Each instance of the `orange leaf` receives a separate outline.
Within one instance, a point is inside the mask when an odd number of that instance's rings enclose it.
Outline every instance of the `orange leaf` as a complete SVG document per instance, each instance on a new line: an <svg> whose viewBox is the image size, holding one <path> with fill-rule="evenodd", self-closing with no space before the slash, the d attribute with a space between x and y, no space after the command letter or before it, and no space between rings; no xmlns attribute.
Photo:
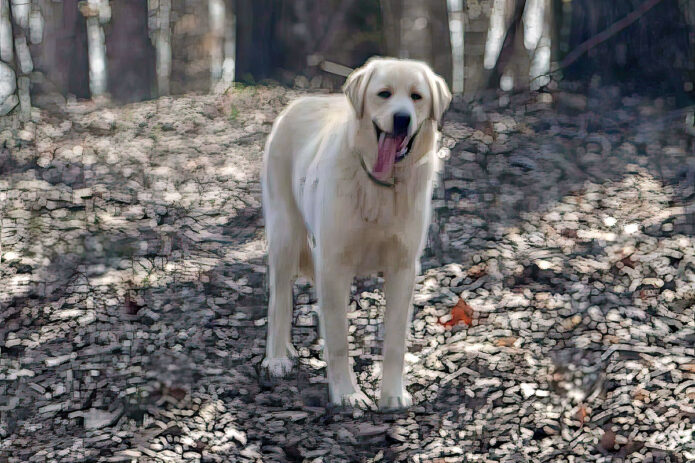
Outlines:
<svg viewBox="0 0 695 463"><path fill-rule="evenodd" d="M581 404L579 408L576 416L580 423L580 427L583 427L584 424L588 415L587 409L586 409L585 405Z"/></svg>
<svg viewBox="0 0 695 463"><path fill-rule="evenodd" d="M497 339L496 342L497 346L502 347L510 347L514 345L518 338L513 336L509 337L502 337Z"/></svg>
<svg viewBox="0 0 695 463"><path fill-rule="evenodd" d="M461 322L468 326L471 326L473 318L474 312L473 308L468 304L461 298L460 298L456 305L451 309L451 319L443 323L440 321L441 324L447 327L451 327L460 323Z"/></svg>
<svg viewBox="0 0 695 463"><path fill-rule="evenodd" d="M486 275L487 273L487 269L485 264L477 264L468 269L468 271L466 272L469 277L476 279L480 278Z"/></svg>

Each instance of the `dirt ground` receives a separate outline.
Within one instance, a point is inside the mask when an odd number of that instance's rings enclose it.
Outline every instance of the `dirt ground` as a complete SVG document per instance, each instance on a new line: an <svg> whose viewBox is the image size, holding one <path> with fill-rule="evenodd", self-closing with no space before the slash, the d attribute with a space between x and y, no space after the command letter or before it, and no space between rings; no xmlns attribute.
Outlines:
<svg viewBox="0 0 695 463"><path fill-rule="evenodd" d="M566 91L505 96L474 103L455 101L444 123L441 155L445 166L433 198L435 215L415 295L415 312L407 361L408 387L416 402L410 410L394 414L329 407L314 293L303 281L296 287L293 339L301 357L293 377L270 385L258 380L266 327L265 257L258 176L263 144L276 114L299 92L253 86L218 95L165 98L114 109L75 103L58 112L36 112L32 122L22 126L5 121L0 131L0 462L510 462L683 462L695 460L695 173L693 121L668 101L620 96L617 88L594 88L588 97ZM349 310L352 358L363 390L374 399L380 377L383 301L379 277L356 280Z"/></svg>

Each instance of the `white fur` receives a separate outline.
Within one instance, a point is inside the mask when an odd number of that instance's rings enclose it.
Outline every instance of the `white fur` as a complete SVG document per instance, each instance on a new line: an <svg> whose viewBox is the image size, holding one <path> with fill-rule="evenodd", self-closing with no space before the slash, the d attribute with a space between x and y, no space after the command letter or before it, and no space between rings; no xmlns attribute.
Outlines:
<svg viewBox="0 0 695 463"><path fill-rule="evenodd" d="M263 365L271 376L283 376L289 372L294 351L291 345L292 285L294 277L302 273L314 281L319 299L321 332L325 342L325 356L331 401L340 405L371 407L371 402L358 387L348 357L348 326L346 312L350 287L354 276L382 271L384 275L386 300L383 378L379 405L383 408L398 408L410 406L413 400L404 388L403 369L414 282L430 219L430 200L436 165L437 126L451 98L445 82L422 63L408 60L372 59L348 78L344 95L304 97L293 102L276 121L266 147L262 177L264 213L269 250L269 273L270 293L266 355ZM387 132L392 130L393 113L406 110L411 116L410 136L419 128L410 154L394 168L395 188L386 188L373 183L361 166L359 155L370 168L376 159L377 145L374 123ZM386 87L393 93L388 99L377 96ZM422 98L414 101L412 94L417 92Z"/></svg>

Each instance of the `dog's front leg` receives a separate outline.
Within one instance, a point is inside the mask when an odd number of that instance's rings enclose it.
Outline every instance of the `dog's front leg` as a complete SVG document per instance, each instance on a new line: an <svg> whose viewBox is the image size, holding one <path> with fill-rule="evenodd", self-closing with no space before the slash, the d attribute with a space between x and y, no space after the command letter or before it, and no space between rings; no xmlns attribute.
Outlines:
<svg viewBox="0 0 695 463"><path fill-rule="evenodd" d="M408 266L385 273L385 294L386 300L385 323L385 334L383 350L383 374L380 401L379 405L381 409L398 409L407 407L412 404L412 396L405 390L403 375L407 336L411 314L411 306L415 275L415 263Z"/></svg>
<svg viewBox="0 0 695 463"><path fill-rule="evenodd" d="M344 405L363 408L372 408L373 405L368 397L361 391L357 385L354 373L349 363L347 333L348 335L347 306L350 286L353 276L347 269L333 267L325 264L316 269L318 302L320 307L322 336L324 340L324 358L327 364L327 377L331 402L336 405Z"/></svg>

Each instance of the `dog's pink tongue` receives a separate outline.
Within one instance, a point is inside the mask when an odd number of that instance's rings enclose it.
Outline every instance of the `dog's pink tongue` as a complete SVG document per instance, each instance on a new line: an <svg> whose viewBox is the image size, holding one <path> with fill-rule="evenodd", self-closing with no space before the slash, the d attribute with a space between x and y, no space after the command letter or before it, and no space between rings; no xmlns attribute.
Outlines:
<svg viewBox="0 0 695 463"><path fill-rule="evenodd" d="M383 181L391 177L393 168L398 151L401 149L401 144L403 143L404 137L390 137L384 136L379 140L378 147L378 152L377 159L373 167L372 172L376 178Z"/></svg>

